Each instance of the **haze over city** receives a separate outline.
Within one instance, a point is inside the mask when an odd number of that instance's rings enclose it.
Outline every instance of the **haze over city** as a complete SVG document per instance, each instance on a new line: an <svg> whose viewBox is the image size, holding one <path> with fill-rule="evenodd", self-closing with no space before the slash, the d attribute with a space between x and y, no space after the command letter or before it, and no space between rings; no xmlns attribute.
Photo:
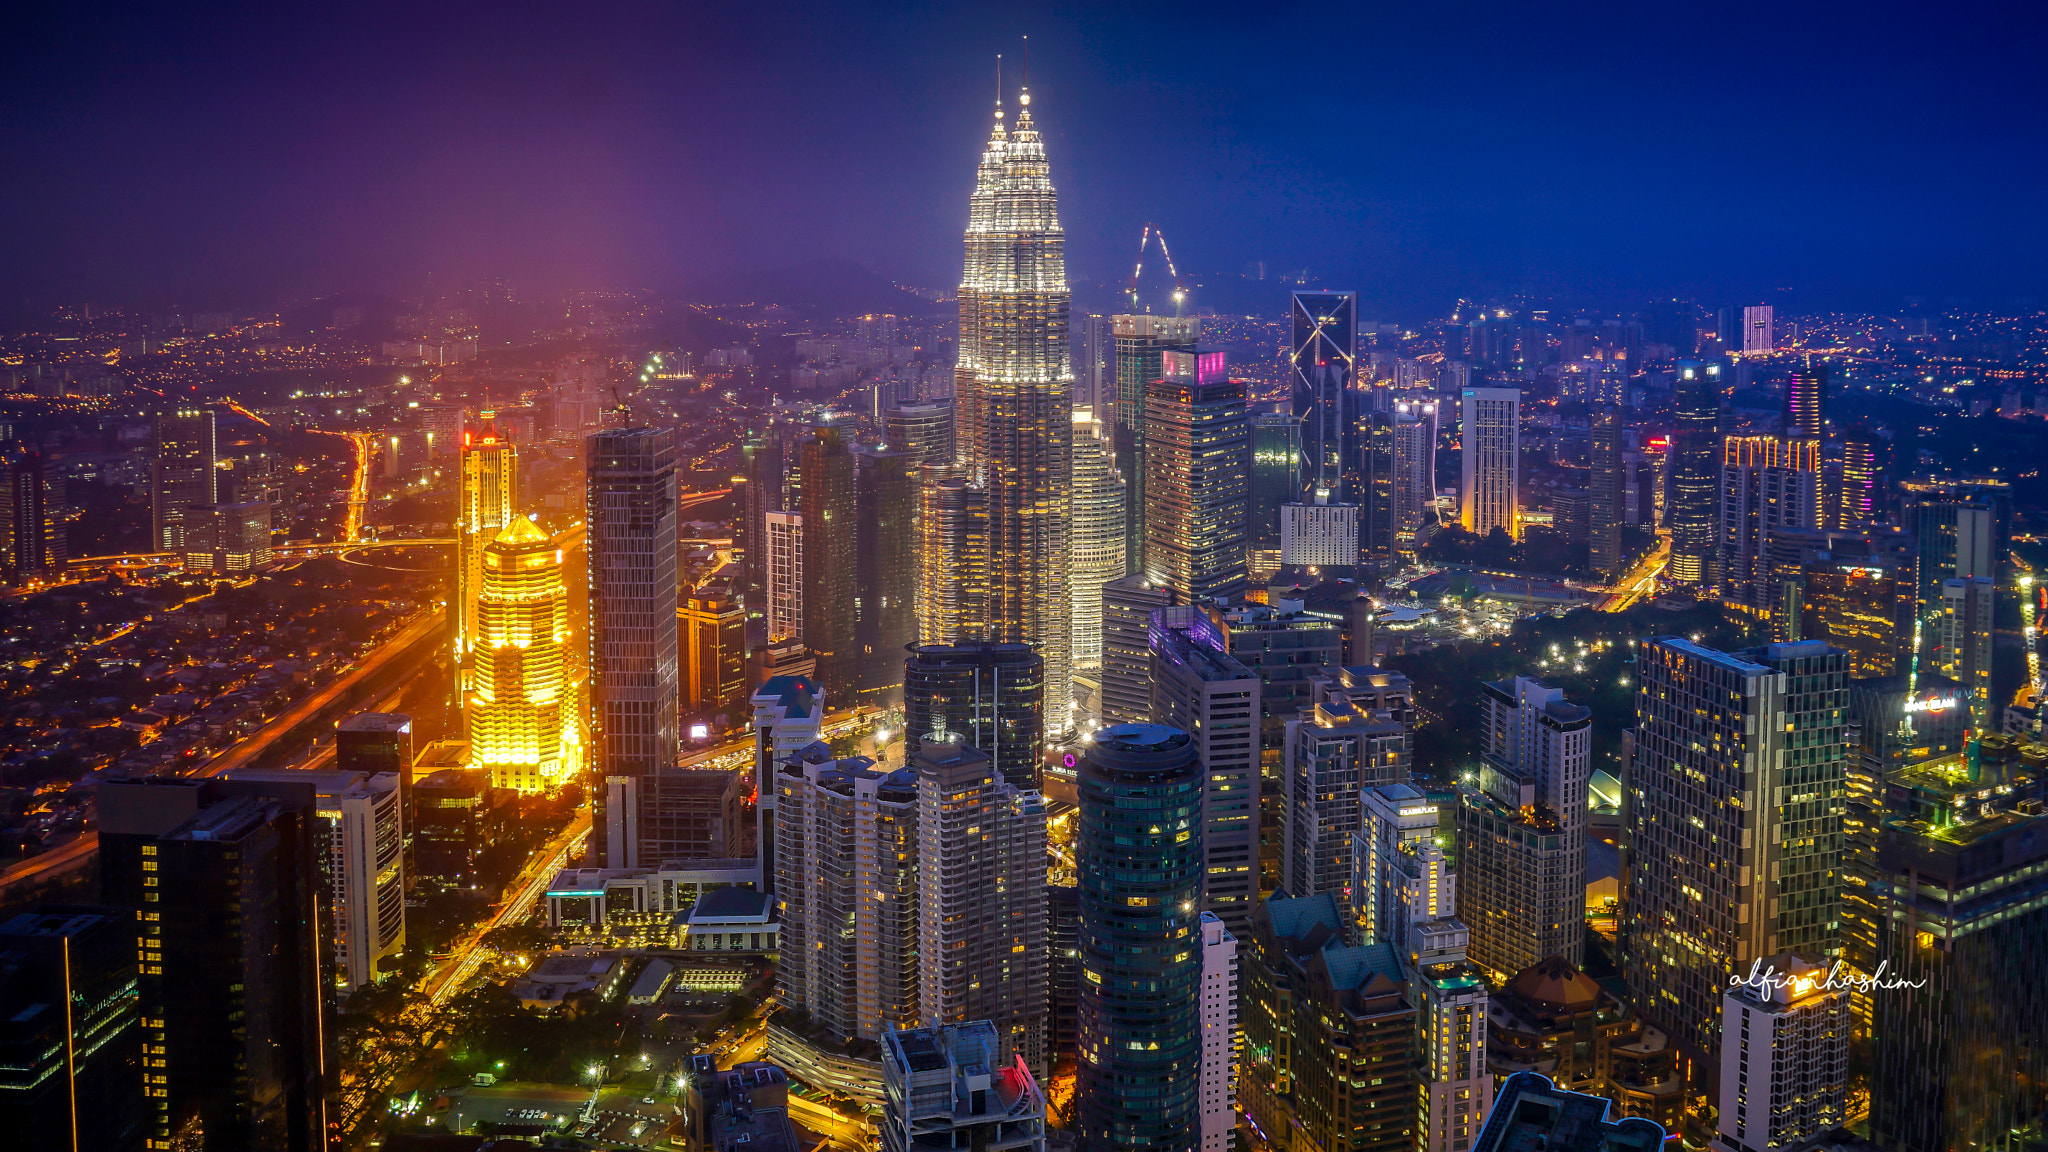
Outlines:
<svg viewBox="0 0 2048 1152"><path fill-rule="evenodd" d="M0 1146L43 1152L2034 1152L2048 1150L2048 477L2048 347L2040 12L2006 7L1059 4L628 4L43 7L14 21L0 59L0 615Z"/></svg>

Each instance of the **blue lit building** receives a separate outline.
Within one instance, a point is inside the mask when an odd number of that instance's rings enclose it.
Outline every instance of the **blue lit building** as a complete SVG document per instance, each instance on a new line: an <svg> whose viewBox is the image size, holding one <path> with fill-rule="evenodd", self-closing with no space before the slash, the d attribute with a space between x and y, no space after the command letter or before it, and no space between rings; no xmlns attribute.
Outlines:
<svg viewBox="0 0 2048 1152"><path fill-rule="evenodd" d="M1178 1152L1197 1143L1202 1045L1199 1012L1202 948L1197 930L1203 858L1203 771L1190 733L1161 725L1123 724L1099 730L1079 764L1080 819L1077 852L1080 899L1080 973L1077 1108L1082 1152L1130 1152L1136 1148Z"/></svg>

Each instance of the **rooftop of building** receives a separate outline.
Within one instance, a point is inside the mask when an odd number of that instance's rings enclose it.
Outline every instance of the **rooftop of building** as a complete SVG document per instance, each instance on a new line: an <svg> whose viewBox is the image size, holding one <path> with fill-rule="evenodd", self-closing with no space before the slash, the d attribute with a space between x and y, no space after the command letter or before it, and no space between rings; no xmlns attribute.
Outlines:
<svg viewBox="0 0 2048 1152"><path fill-rule="evenodd" d="M820 696L819 686L812 678L802 675L778 675L768 679L754 692L752 699L756 706L768 703L778 704L785 708L785 718L802 718L810 716Z"/></svg>
<svg viewBox="0 0 2048 1152"><path fill-rule="evenodd" d="M33 912L23 912L0 923L0 937L65 937L78 935L96 927L134 918L134 913L120 913L106 909L49 907Z"/></svg>
<svg viewBox="0 0 2048 1152"><path fill-rule="evenodd" d="M413 719L407 714L374 712L361 712L345 718L338 726L340 731L392 733L410 731Z"/></svg>
<svg viewBox="0 0 2048 1152"><path fill-rule="evenodd" d="M739 920L763 918L769 915L771 901L768 895L750 887L731 886L712 890L699 898L689 914L693 922L701 920Z"/></svg>
<svg viewBox="0 0 2048 1152"><path fill-rule="evenodd" d="M1638 1117L1609 1121L1610 1103L1607 1099L1555 1087L1547 1077L1531 1072L1518 1072L1504 1081L1472 1152L1656 1152L1666 1137L1664 1128L1652 1121Z"/></svg>
<svg viewBox="0 0 2048 1152"><path fill-rule="evenodd" d="M1289 897L1281 890L1260 904L1260 909L1276 936L1294 944L1290 951L1300 952L1318 950L1334 942L1341 945L1346 919L1334 893L1326 892L1307 897Z"/></svg>

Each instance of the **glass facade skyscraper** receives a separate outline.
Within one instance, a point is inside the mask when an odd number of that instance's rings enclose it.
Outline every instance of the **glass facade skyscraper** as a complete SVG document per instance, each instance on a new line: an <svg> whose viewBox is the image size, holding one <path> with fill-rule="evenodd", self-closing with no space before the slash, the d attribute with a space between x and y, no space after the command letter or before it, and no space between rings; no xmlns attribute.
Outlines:
<svg viewBox="0 0 2048 1152"><path fill-rule="evenodd" d="M1666 522L1671 534L1669 576L1679 583L1695 585L1711 581L1718 537L1721 381L1720 365L1685 361L1679 363L1674 422L1668 452Z"/></svg>
<svg viewBox="0 0 2048 1152"><path fill-rule="evenodd" d="M1279 566L1281 505L1297 500L1301 490L1301 423L1286 411L1259 411L1251 418L1251 481L1248 532L1251 553L1250 566L1256 572L1271 572Z"/></svg>
<svg viewBox="0 0 2048 1152"><path fill-rule="evenodd" d="M926 644L915 647L904 665L906 732L913 752L918 743L936 737L960 736L991 759L1005 781L1020 788L1035 789L1045 729L1046 685L1044 660L1029 646L1017 643L966 643L950 645Z"/></svg>
<svg viewBox="0 0 2048 1152"><path fill-rule="evenodd" d="M1292 412L1301 425L1303 502L1310 502L1317 489L1340 501L1356 503L1360 496L1342 491L1348 444L1355 440L1356 405L1353 394L1356 341L1356 293L1296 292L1291 301Z"/></svg>
<svg viewBox="0 0 2048 1152"><path fill-rule="evenodd" d="M1080 987L1077 1104L1082 1152L1128 1152L1132 1148L1187 1149L1197 1141L1202 1042L1198 1007L1203 952L1197 931L1202 863L1202 769L1189 733L1160 725L1128 724L1101 729L1088 746L1079 768Z"/></svg>
<svg viewBox="0 0 2048 1152"><path fill-rule="evenodd" d="M1110 415L1116 467L1126 479L1126 575L1145 571L1145 512L1147 505L1145 466L1147 386L1165 376L1165 353L1194 353L1199 333L1199 319L1145 315L1119 315L1112 318L1115 347L1115 396Z"/></svg>
<svg viewBox="0 0 2048 1152"><path fill-rule="evenodd" d="M1246 517L1249 491L1249 443L1244 383L1227 378L1223 353L1168 354L1167 376L1148 385L1146 405L1145 574L1153 583L1176 589L1189 601L1240 596L1246 585Z"/></svg>

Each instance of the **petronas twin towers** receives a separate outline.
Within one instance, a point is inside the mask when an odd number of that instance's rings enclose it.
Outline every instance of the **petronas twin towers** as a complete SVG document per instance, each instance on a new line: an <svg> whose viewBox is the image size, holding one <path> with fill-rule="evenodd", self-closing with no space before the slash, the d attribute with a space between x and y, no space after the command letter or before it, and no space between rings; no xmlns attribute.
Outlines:
<svg viewBox="0 0 2048 1152"><path fill-rule="evenodd" d="M980 628L985 639L1032 643L1044 657L1047 735L1064 733L1070 725L1071 609L1068 584L1071 451L1069 309L1063 235L1043 144L1031 120L1028 89L1020 95L1015 127L1006 130L1001 104L977 173L965 238L965 264L959 291L960 322L957 382L960 451L969 487L980 490L986 513Z"/></svg>

